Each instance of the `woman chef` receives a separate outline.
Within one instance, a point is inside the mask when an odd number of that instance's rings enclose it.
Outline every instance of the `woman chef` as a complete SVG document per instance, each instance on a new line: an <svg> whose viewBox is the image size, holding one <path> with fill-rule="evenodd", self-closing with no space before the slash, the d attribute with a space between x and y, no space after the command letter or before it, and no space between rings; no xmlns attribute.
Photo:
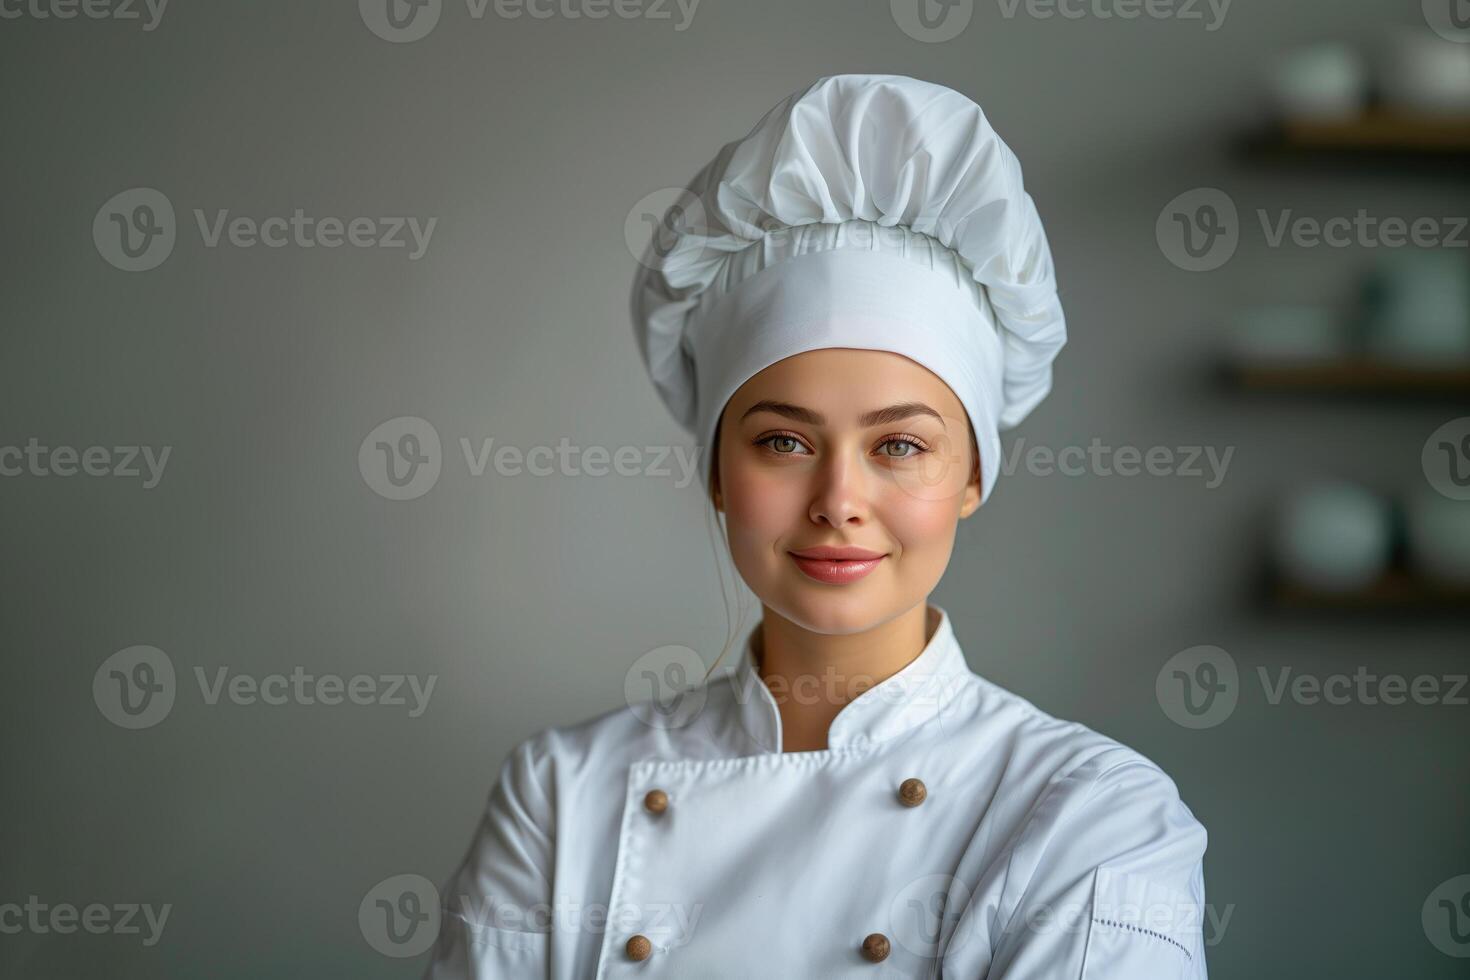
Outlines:
<svg viewBox="0 0 1470 980"><path fill-rule="evenodd" d="M999 474L999 430L1017 424L1050 390L1052 360L1066 340L1049 247L1016 159L972 100L943 86L896 75L835 75L785 99L699 173L648 249L632 297L639 348L661 398L711 454L706 480L736 567L764 611L732 669L707 677L666 705L638 703L573 726L547 729L519 743L504 763L465 861L449 882L429 978L989 978L993 980L1204 980L1202 857L1207 837L1165 772L1136 752L1080 725L1056 719L971 671L945 610L927 603L949 560L958 523L985 502Z"/></svg>

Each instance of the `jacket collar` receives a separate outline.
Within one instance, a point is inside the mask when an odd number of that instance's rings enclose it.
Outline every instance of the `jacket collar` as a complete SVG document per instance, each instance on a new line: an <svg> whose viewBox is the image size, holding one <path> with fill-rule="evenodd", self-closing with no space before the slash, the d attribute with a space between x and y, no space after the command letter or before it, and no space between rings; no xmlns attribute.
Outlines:
<svg viewBox="0 0 1470 980"><path fill-rule="evenodd" d="M894 737L936 718L973 676L955 637L946 610L929 603L926 619L929 640L917 658L889 677L861 693L843 706L828 729L828 750L860 749ZM776 699L761 677L758 668L760 633L759 625L749 634L731 677L735 703L733 709L745 733L762 752L781 752L781 721Z"/></svg>

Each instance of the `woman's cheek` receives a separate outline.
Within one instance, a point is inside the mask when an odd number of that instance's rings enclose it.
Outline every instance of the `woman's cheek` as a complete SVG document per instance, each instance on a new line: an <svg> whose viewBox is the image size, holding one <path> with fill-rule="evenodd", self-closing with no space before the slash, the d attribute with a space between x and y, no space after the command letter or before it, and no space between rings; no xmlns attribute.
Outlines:
<svg viewBox="0 0 1470 980"><path fill-rule="evenodd" d="M774 552L780 542L790 538L803 511L800 505L801 494L791 481L766 477L754 472L741 472L737 467L725 489L726 523L734 557L758 561Z"/></svg>
<svg viewBox="0 0 1470 980"><path fill-rule="evenodd" d="M958 522L958 500L949 498L931 499L908 493L900 486L895 486L884 496L883 505L876 515L889 533L902 547L901 555L915 561L936 559L942 564L947 561L953 544Z"/></svg>

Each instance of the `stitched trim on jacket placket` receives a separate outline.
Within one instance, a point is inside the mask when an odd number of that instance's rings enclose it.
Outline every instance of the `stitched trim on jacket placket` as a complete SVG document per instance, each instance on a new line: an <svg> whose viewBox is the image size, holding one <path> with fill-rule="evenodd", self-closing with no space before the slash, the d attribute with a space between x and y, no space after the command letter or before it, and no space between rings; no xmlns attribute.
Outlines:
<svg viewBox="0 0 1470 980"><path fill-rule="evenodd" d="M1162 940L1176 947L1192 961L1192 955L1186 947L1173 938L1162 933L1130 924L1109 919L1094 917L1092 921L1096 924L1104 925L1127 930L1146 935Z"/></svg>

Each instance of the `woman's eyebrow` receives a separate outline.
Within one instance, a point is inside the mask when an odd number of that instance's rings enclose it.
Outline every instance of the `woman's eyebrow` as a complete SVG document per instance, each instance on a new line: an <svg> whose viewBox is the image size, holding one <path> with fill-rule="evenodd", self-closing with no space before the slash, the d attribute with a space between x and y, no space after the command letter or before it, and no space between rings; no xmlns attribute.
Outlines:
<svg viewBox="0 0 1470 980"><path fill-rule="evenodd" d="M921 402L912 401L897 404L868 412L861 416L859 424L863 427L891 424L918 415L929 415L945 426L943 417L931 407ZM761 411L766 411L781 415L796 421L814 425L826 425L826 416L813 410L789 403L771 400L763 400L752 405L742 416L742 420Z"/></svg>
<svg viewBox="0 0 1470 980"><path fill-rule="evenodd" d="M937 411L922 402L912 401L894 405L866 413L860 418L860 425L864 427L892 424L917 415L930 415L945 428L945 421Z"/></svg>

